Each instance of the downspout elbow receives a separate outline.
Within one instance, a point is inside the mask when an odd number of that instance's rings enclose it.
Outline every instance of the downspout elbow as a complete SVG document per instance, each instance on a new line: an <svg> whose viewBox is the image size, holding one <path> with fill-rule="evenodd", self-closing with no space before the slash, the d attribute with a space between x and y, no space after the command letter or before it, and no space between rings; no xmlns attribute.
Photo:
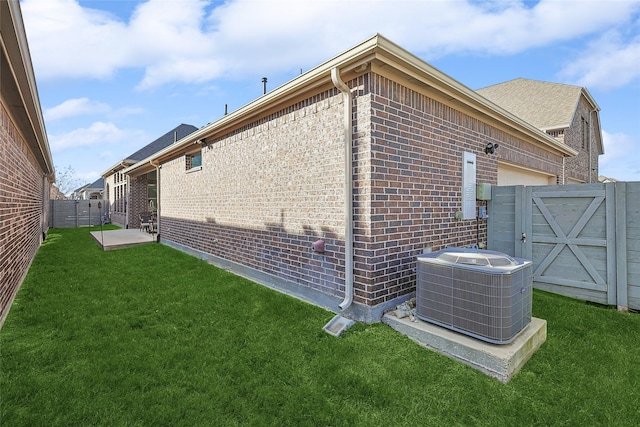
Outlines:
<svg viewBox="0 0 640 427"><path fill-rule="evenodd" d="M352 180L353 168L352 137L352 104L351 91L347 84L340 77L339 68L335 67L331 71L331 76L333 83L341 92L343 96L344 110L343 122L344 130L345 156L344 160L345 178L345 291L344 300L338 305L341 310L349 308L353 301L353 193L353 185Z"/></svg>

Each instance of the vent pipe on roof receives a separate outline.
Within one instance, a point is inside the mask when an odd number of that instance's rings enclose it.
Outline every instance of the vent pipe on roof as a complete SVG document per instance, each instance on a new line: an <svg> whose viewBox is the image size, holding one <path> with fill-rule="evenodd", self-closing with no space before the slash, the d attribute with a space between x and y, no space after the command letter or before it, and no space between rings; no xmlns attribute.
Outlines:
<svg viewBox="0 0 640 427"><path fill-rule="evenodd" d="M345 175L345 294L343 302L339 304L339 308L343 310L347 309L353 302L353 198L353 180L352 125L352 101L350 88L341 80L339 69L336 67L331 70L332 80L335 86L342 92L344 108L343 123L345 151L344 163Z"/></svg>
<svg viewBox="0 0 640 427"><path fill-rule="evenodd" d="M178 132L176 131L174 131L174 142L177 142L178 138Z"/></svg>
<svg viewBox="0 0 640 427"><path fill-rule="evenodd" d="M263 87L263 94L266 94L266 91L267 77L263 77L262 79Z"/></svg>

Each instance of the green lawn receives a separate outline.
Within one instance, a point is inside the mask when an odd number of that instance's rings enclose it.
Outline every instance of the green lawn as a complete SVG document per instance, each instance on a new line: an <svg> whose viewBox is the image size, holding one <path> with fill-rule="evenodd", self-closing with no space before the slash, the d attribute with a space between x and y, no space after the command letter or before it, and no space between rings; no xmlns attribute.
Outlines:
<svg viewBox="0 0 640 427"><path fill-rule="evenodd" d="M414 426L633 425L640 422L640 317L538 291L534 292L533 315L548 320L548 339L512 381L505 385L473 369L423 348L383 324L357 324L338 339L321 330L334 314L253 283L158 243L103 253L84 229L52 230L40 250L0 333L0 397L2 426L195 426L218 425L294 426Z"/></svg>

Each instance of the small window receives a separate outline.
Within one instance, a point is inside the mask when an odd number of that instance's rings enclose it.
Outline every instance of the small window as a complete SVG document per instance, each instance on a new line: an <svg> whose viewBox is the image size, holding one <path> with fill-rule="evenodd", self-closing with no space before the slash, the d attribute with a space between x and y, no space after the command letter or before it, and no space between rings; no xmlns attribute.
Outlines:
<svg viewBox="0 0 640 427"><path fill-rule="evenodd" d="M186 170L190 170L196 168L200 168L202 165L202 156L201 152L200 152L189 155L186 155Z"/></svg>
<svg viewBox="0 0 640 427"><path fill-rule="evenodd" d="M200 167L202 164L202 157L201 153L196 153L198 154L193 155L191 160L192 162L192 168L196 167Z"/></svg>

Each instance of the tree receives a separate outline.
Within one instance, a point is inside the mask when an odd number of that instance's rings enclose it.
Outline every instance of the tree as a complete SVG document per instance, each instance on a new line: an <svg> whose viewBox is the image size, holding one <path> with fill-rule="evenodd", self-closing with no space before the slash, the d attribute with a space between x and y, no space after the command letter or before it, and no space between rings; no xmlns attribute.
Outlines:
<svg viewBox="0 0 640 427"><path fill-rule="evenodd" d="M56 168L56 184L59 190L68 197L74 190L82 186L82 182L76 175L76 171L69 165L62 169Z"/></svg>

